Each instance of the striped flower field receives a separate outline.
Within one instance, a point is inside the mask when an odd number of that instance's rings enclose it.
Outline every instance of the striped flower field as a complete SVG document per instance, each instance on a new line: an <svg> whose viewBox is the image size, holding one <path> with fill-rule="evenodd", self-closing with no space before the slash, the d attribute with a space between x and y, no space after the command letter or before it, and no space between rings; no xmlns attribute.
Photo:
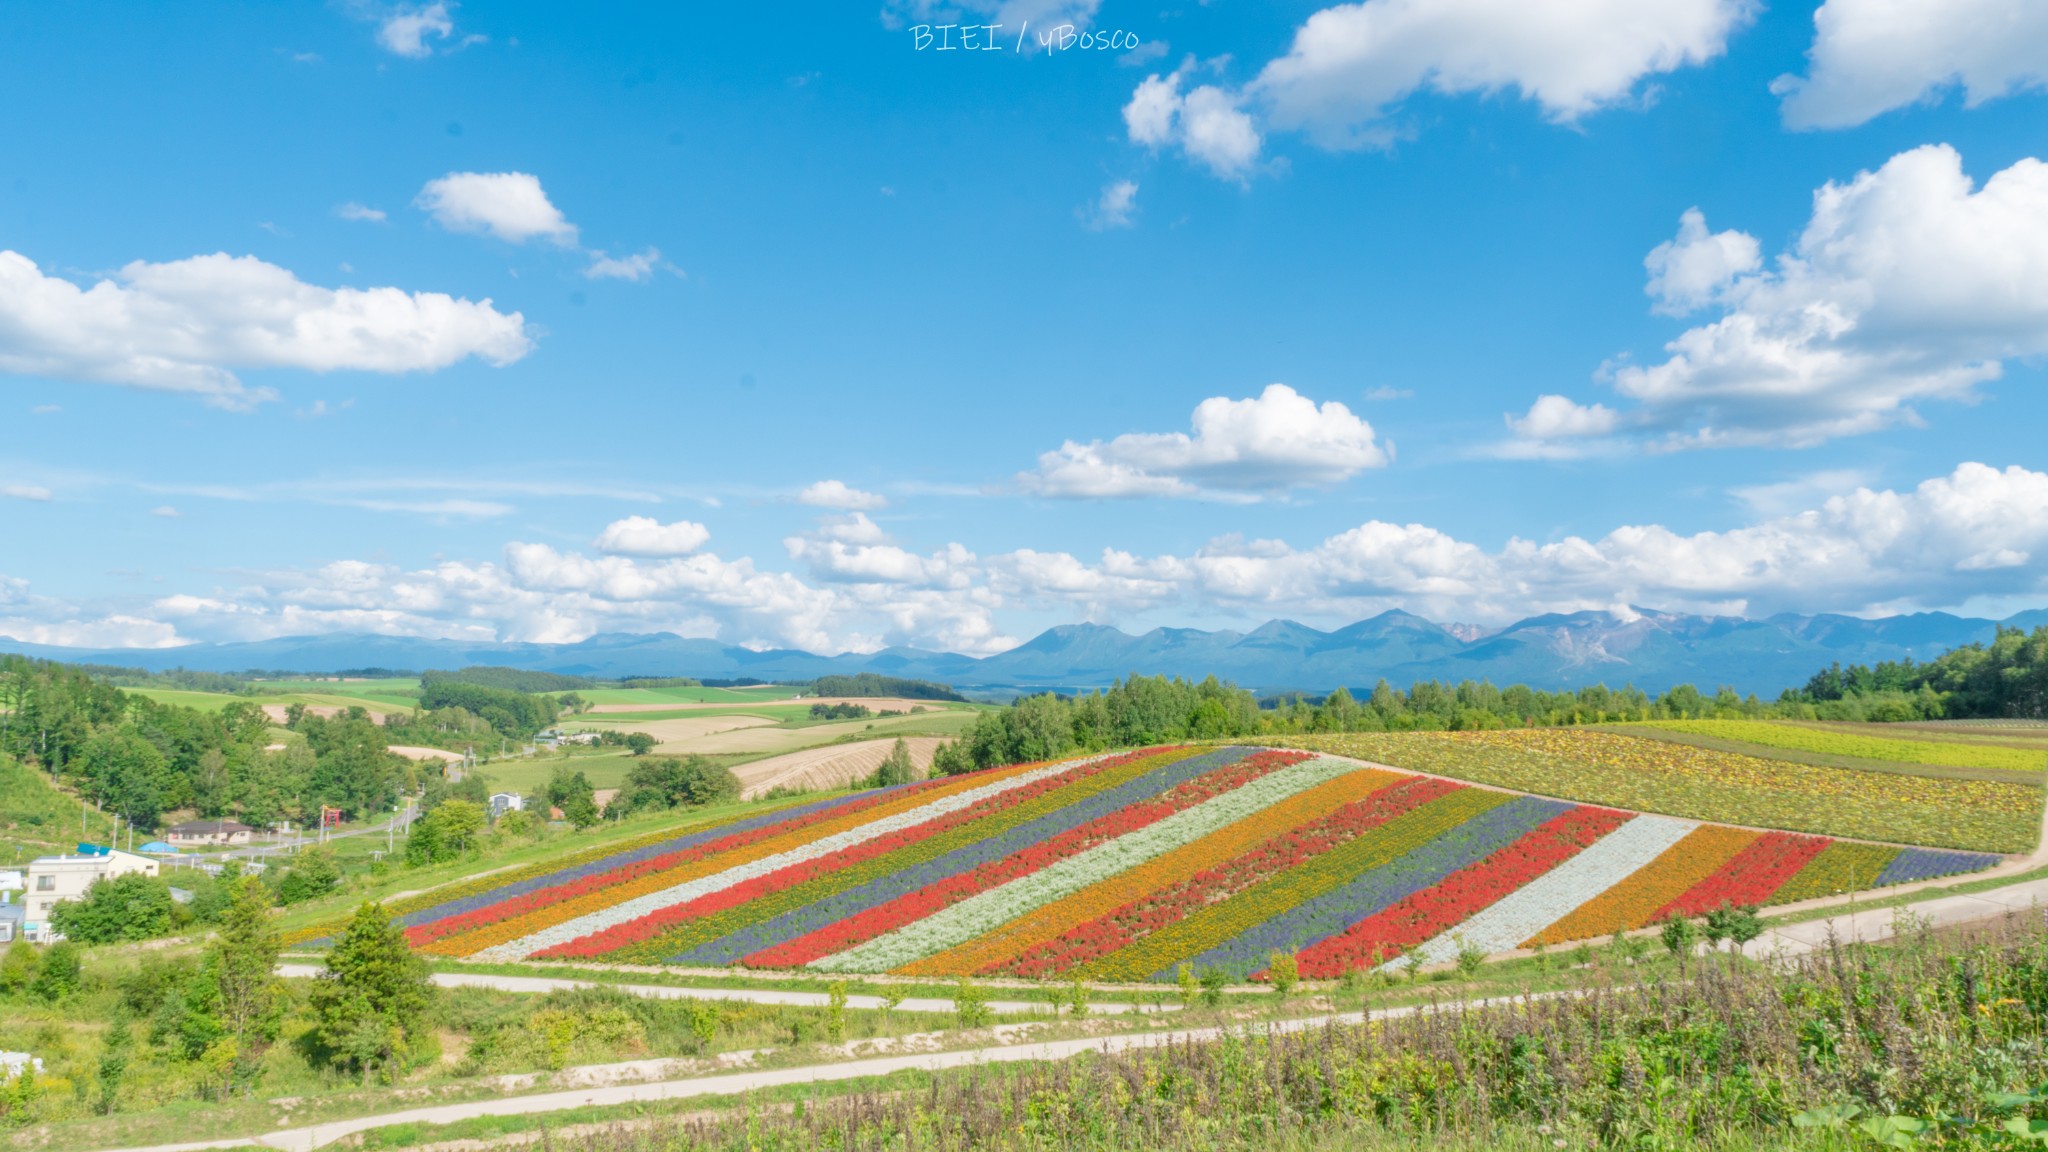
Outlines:
<svg viewBox="0 0 2048 1152"><path fill-rule="evenodd" d="M1849 842L1782 832L1762 832L1532 797L1292 750L1173 747L1014 767L813 801L731 821L651 836L571 860L419 896L397 910L410 942L424 953L477 960L574 959L929 976L992 975L1170 980L1181 964L1241 977L1261 971L1275 951L1295 953L1304 976L1329 977L1419 952L1426 963L1453 959L1461 945L1492 952L1601 936L1723 906L1777 903L1988 868L1997 856Z"/></svg>

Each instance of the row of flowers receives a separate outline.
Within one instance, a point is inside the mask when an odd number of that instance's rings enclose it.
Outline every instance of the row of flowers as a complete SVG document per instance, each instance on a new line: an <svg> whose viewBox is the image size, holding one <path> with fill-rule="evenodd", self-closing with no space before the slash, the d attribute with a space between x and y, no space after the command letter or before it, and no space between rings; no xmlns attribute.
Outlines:
<svg viewBox="0 0 2048 1152"><path fill-rule="evenodd" d="M1574 807L1556 816L1485 859L1358 921L1346 930L1300 951L1299 973L1314 978L1336 977L1349 969L1385 962L1455 926L1527 886L1624 824L1632 814L1604 808Z"/></svg>
<svg viewBox="0 0 2048 1152"><path fill-rule="evenodd" d="M406 937L415 947L438 952L428 945L479 927L553 906L590 892L614 888L646 876L667 873L686 864L745 847L800 829L845 819L922 793L905 790L882 796L856 798L856 802L821 805L794 816L780 812L764 818L741 821L605 857L585 865L510 884L494 899L481 895L449 906L441 916L406 924Z"/></svg>
<svg viewBox="0 0 2048 1152"><path fill-rule="evenodd" d="M1609 887L1533 937L1534 942L1549 944L1606 936L1618 930L1631 930L1652 923L1659 911L1714 874L1759 837L1758 832L1719 825L1699 825L1649 863L1617 877Z"/></svg>
<svg viewBox="0 0 2048 1152"><path fill-rule="evenodd" d="M492 962L517 960L592 933L604 931L689 902L714 891L965 809L988 797L1070 770L1068 765L1054 765L1016 774L982 773L909 799L915 803L879 805L847 825L835 821L772 839L662 875L648 877L597 892L504 924L492 925L471 936L493 935L497 939L479 950L468 940L464 954Z"/></svg>
<svg viewBox="0 0 2048 1152"><path fill-rule="evenodd" d="M1490 952L1513 948L1610 888L1617 881L1658 858L1699 826L1693 822L1639 814L1577 854L1444 933L1411 950L1425 964L1452 959L1464 944Z"/></svg>
<svg viewBox="0 0 2048 1152"><path fill-rule="evenodd" d="M1314 786L1353 770L1349 764L1320 758L1291 765L1202 804L1054 864L1042 870L942 910L920 921L814 963L813 967L829 971L870 972L904 970L918 960L970 940L1036 908L1136 866Z"/></svg>
<svg viewBox="0 0 2048 1152"><path fill-rule="evenodd" d="M1300 900L1287 910L1253 925L1189 958L1197 969L1219 968L1240 977L1262 968L1273 951L1295 953L1347 930L1350 926L1435 885L1503 849L1571 808L1565 802L1526 797L1502 797L1503 801L1413 847L1391 862L1359 873Z"/></svg>
<svg viewBox="0 0 2048 1152"><path fill-rule="evenodd" d="M1325 851L1310 857L1225 900L1211 903L1155 931L1133 945L1073 969L1087 977L1146 979L1163 970L1170 977L1175 965L1225 943L1362 874L1381 868L1463 823L1508 801L1512 797L1492 791L1454 786L1437 797Z"/></svg>
<svg viewBox="0 0 2048 1152"><path fill-rule="evenodd" d="M1838 840L1827 846L1804 868L1782 886L1774 896L1774 903L1787 904L1871 888L1883 872L1901 853L1901 849L1890 846Z"/></svg>
<svg viewBox="0 0 2048 1152"><path fill-rule="evenodd" d="M1248 757L1187 782L1156 797L1125 806L1012 853L921 888L763 953L747 956L746 963L758 967L794 967L845 950L926 917L949 906L1035 872L1051 864L1157 822L1287 766L1308 759L1308 753L1266 752Z"/></svg>
<svg viewBox="0 0 2048 1152"><path fill-rule="evenodd" d="M1880 887L1982 870L1997 862L1998 857L1977 853L1910 848L1900 852L1877 877L1873 886Z"/></svg>
<svg viewBox="0 0 2048 1152"><path fill-rule="evenodd" d="M866 842L855 849L822 857L747 886L746 903L720 898L662 911L641 925L626 925L549 950L548 956L573 957L614 954L617 960L656 963L676 956L681 963L728 964L737 956L726 942L734 936L797 911L818 906L845 893L902 874L903 870L1024 834L1048 817L1120 791L1133 783L1171 775L1178 766L1196 758L1181 748L1102 760L1084 774L1051 778L995 797L937 821Z"/></svg>
<svg viewBox="0 0 2048 1152"><path fill-rule="evenodd" d="M1347 775L1275 806L1272 813L1239 823L1132 871L1128 884L1081 893L1064 902L1076 916L1097 913L1077 923L1066 923L1055 935L1015 948L1012 955L984 966L983 973L1042 977L1062 972L1127 947L1211 903L1217 903L1353 839L1399 815L1459 788L1434 778L1402 776L1370 769ZM1110 907L1075 903L1091 895ZM1271 833L1276 826L1288 829L1277 836ZM1133 890L1144 894L1131 900Z"/></svg>
<svg viewBox="0 0 2048 1152"><path fill-rule="evenodd" d="M1780 832L1764 833L1732 857L1720 870L1704 879L1652 915L1652 923L1674 916L1699 916L1724 906L1738 907L1764 904L1786 883L1832 843L1827 839Z"/></svg>

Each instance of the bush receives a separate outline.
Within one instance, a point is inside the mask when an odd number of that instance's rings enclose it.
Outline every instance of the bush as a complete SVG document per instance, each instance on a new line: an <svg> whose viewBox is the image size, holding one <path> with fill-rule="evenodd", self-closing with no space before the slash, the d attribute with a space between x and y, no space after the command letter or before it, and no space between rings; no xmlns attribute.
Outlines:
<svg viewBox="0 0 2048 1152"><path fill-rule="evenodd" d="M906 741L899 737L895 742L887 758L867 780L868 786L873 788L897 786L910 783L919 778Z"/></svg>
<svg viewBox="0 0 2048 1152"><path fill-rule="evenodd" d="M289 905L315 899L333 892L339 884L341 873L335 857L327 848L316 847L303 850L276 886L279 902Z"/></svg>
<svg viewBox="0 0 2048 1152"><path fill-rule="evenodd" d="M634 765L625 784L613 801L623 812L657 811L730 802L738 799L741 788L738 779L730 770L693 755L687 759L663 758Z"/></svg>

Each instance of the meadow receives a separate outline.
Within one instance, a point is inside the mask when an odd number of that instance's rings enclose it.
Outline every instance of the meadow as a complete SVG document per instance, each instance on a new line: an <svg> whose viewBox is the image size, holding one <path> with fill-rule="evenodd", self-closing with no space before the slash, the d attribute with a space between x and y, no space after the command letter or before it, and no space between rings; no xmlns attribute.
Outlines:
<svg viewBox="0 0 2048 1152"><path fill-rule="evenodd" d="M1276 738L1271 742L1358 757L1364 760L1493 786L1691 819L1849 838L2004 853L2032 851L2040 836L2044 796L2040 773L1999 775L1985 779L1906 764L1888 764L1883 772L1747 754L1612 731L1551 728L1452 732L1358 733Z"/></svg>
<svg viewBox="0 0 2048 1152"><path fill-rule="evenodd" d="M802 797L766 810L651 832L410 896L392 906L416 950L486 964L536 959L726 966L853 975L1174 981L1181 969L1257 978L1280 956L1306 976L1451 963L1464 957L1597 938L1727 906L1765 905L1980 870L1996 862L1992 855L1733 827L1479 787L1292 749L1179 746L1016 766L848 794ZM311 923L293 940L315 945L331 928Z"/></svg>

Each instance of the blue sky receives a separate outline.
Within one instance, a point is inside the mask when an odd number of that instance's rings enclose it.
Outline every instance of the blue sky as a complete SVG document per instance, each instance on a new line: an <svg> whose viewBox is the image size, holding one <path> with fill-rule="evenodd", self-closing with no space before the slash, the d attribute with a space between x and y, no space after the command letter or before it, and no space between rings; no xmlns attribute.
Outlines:
<svg viewBox="0 0 2048 1152"><path fill-rule="evenodd" d="M1062 621L1243 627L1277 616L1330 627L1392 607L1488 626L1536 612L1638 606L1736 614L1948 608L1995 615L2047 603L2048 249L2048 11L2027 0L1748 4L1742 0L1370 0L1353 5L909 0L752 13L661 5L594 11L536 4L66 4L8 10L0 55L0 635L49 644L138 646L343 631L554 641L653 629L834 652L896 643L988 653ZM1002 52L920 50L932 27L1003 24Z"/></svg>

